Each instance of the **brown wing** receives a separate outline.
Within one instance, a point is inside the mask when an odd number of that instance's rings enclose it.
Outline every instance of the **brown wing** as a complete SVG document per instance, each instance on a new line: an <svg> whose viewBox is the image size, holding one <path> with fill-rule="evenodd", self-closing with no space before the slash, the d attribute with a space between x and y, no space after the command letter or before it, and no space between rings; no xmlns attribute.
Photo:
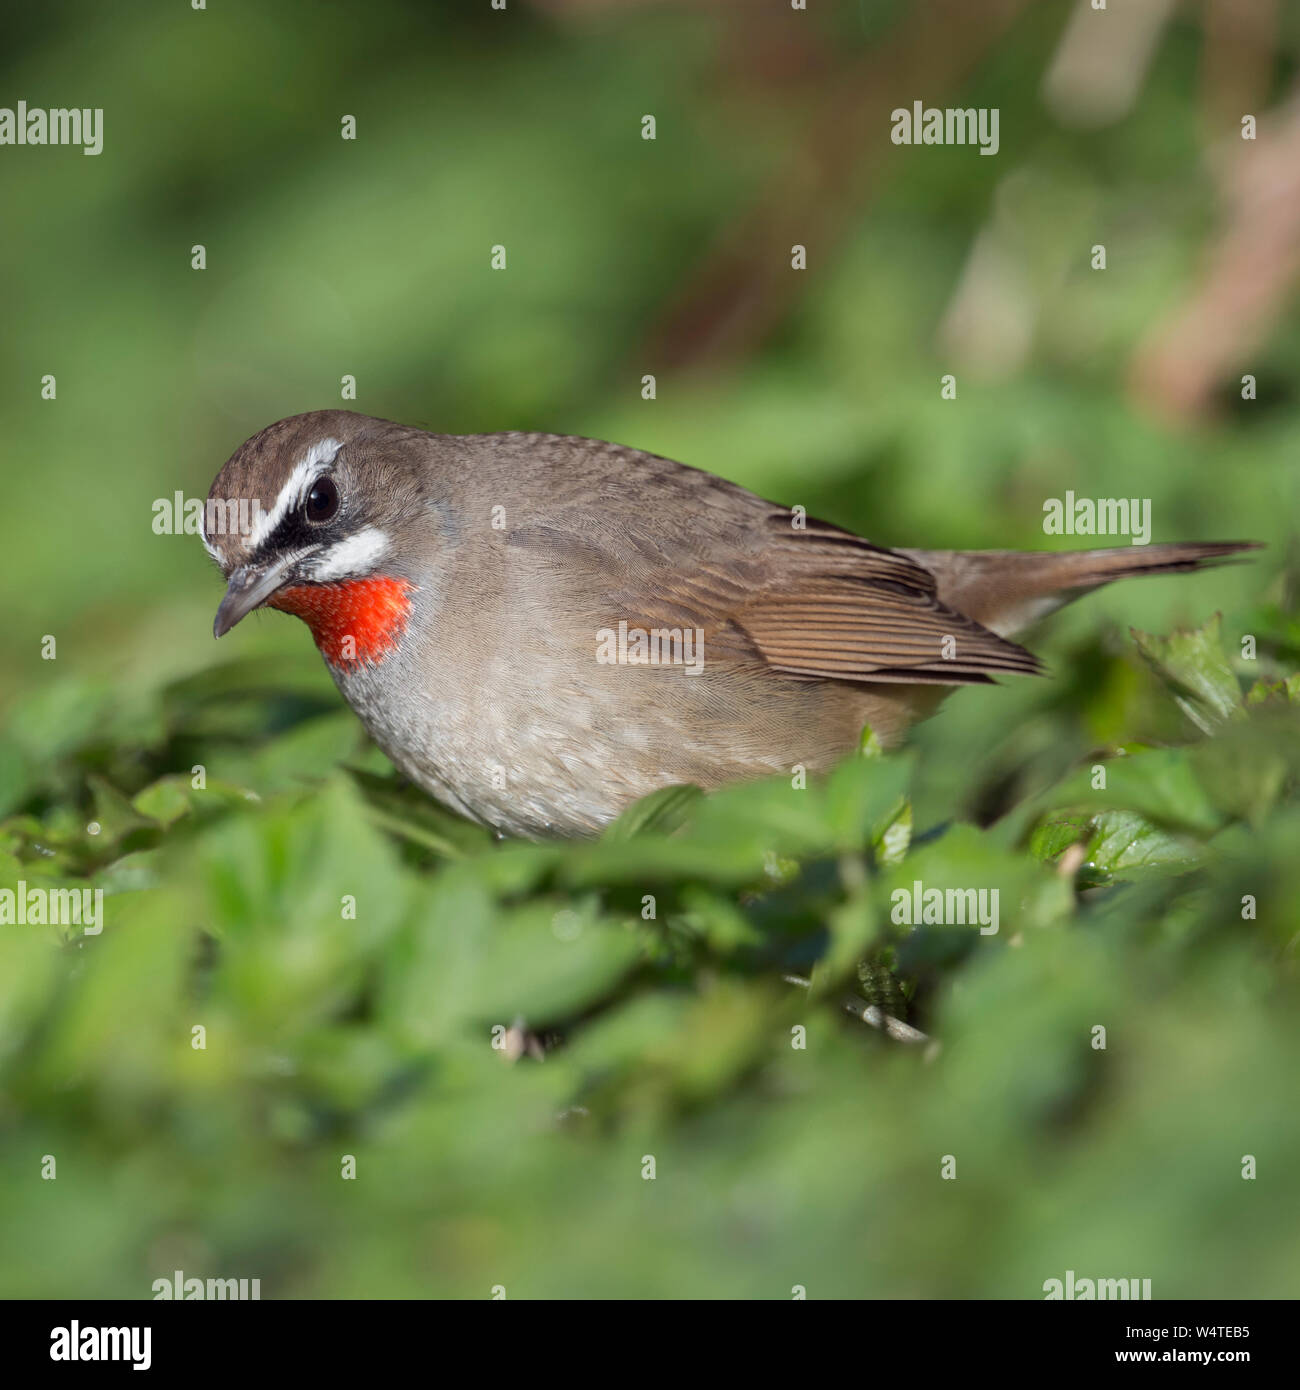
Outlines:
<svg viewBox="0 0 1300 1390"><path fill-rule="evenodd" d="M1032 654L937 600L935 575L910 557L881 548L826 523L809 520L804 530L793 529L790 512L775 510L767 519L772 538L770 582L743 602L733 617L771 667L787 673L866 682L989 683L997 673L1040 674L1043 667Z"/></svg>
<svg viewBox="0 0 1300 1390"><path fill-rule="evenodd" d="M989 683L998 672L1042 673L1033 655L938 600L935 574L915 557L878 546L828 523L807 519L795 527L792 512L703 473L651 456L616 450L625 462L620 486L635 481L641 502L619 530L619 553L613 554L607 529L584 506L570 508L563 529L537 523L511 534L511 545L566 555L565 573L578 576L568 601L579 622L614 628L614 617L647 627L692 625L707 630L709 650L738 657L758 655L773 671L854 682ZM608 453L614 447L564 439L566 447L584 445L579 461L595 447ZM563 477L575 474L569 458Z"/></svg>

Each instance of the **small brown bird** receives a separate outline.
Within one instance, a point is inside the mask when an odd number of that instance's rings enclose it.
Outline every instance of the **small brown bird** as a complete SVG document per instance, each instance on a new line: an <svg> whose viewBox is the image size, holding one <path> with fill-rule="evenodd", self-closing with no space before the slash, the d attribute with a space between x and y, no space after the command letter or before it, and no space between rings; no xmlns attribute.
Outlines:
<svg viewBox="0 0 1300 1390"><path fill-rule="evenodd" d="M888 747L957 684L988 683L999 673L1040 673L1038 660L1006 636L1114 577L1190 570L1249 547L1249 542L1177 543L1070 552L959 552L887 549L674 461L602 441L539 434L439 435L346 411L317 411L280 420L241 445L214 480L205 513L205 544L229 582L213 628L219 638L253 609L266 604L305 619L341 692L381 748L410 779L460 812L506 833L532 836L594 834L636 798L667 785L692 782L704 788L793 768L825 770L854 749L865 724Z"/></svg>

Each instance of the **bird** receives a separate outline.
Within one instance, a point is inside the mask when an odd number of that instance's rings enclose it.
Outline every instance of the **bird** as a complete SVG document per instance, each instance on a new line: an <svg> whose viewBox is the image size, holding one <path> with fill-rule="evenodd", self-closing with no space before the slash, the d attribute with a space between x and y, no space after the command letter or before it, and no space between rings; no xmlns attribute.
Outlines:
<svg viewBox="0 0 1300 1390"><path fill-rule="evenodd" d="M689 783L705 790L774 773L827 771L857 749L867 727L884 748L894 747L956 687L1045 670L1012 636L1062 604L1119 577L1193 571L1255 546L1252 542L1177 542L1076 551L950 551L885 547L699 469L616 443L543 433L441 434L344 410L317 410L278 420L238 447L212 483L204 513L204 544L228 583L213 625L218 638L263 605L304 619L343 698L398 770L432 797L500 835L534 839L596 836L636 800L663 787Z"/></svg>

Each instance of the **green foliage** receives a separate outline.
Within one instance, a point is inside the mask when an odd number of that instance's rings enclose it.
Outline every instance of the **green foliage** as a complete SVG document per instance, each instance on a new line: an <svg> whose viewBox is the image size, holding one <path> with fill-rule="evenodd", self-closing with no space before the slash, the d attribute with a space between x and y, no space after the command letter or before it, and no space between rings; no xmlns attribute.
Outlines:
<svg viewBox="0 0 1300 1390"><path fill-rule="evenodd" d="M1300 720L1285 680L1241 694L1222 651L1218 620L1157 649L1170 700L1215 684L1217 729L1179 747L1116 747L1087 760L992 825L913 822L916 758L867 751L804 788L778 778L714 794L673 788L641 802L594 843L500 843L385 774L350 720L232 666L155 689L117 733L97 719L51 722L20 708L12 736L30 788L0 831L4 881L103 887L104 931L7 926L2 933L3 1242L29 1258L5 1264L3 1293L143 1296L161 1273L260 1274L265 1295L536 1295L787 1295L796 1283L820 1295L1034 1295L1065 1268L1150 1276L1159 1295L1300 1292L1288 1239L1300 1142L1292 1085L1300 1050L1295 957ZM1000 929L899 923L895 903L924 886L999 890ZM849 997L928 1033L931 1043L901 1043L844 1012ZM55 1182L37 1177L44 1154L58 1162Z"/></svg>
<svg viewBox="0 0 1300 1390"><path fill-rule="evenodd" d="M1300 614L1291 541L1300 504L1300 340L1279 239L1241 237L1245 177L1215 124L1248 63L1266 137L1300 52L1300 10L1283 6L1269 36L1207 66L1200 6L1173 7L1130 111L1102 128L1071 127L1046 108L1044 75L1058 64L1065 6L1025 6L1003 26L975 18L929 43L906 4L674 6L319 4L311 24L254 0L215 6L25 6L0 57L12 94L105 107L105 150L5 149L5 497L0 512L0 884L104 891L101 935L0 922L0 1295L146 1296L160 1275L259 1277L272 1295L652 1296L1037 1295L1049 1276L1150 1276L1156 1296L1297 1295L1297 1188ZM231 449L281 415L341 405L341 373L356 374L358 410L444 431L558 430L651 448L894 546L1042 548L1043 499L1063 493L1149 498L1156 540L1250 537L1270 544L1247 564L1101 590L1032 636L1053 678L960 691L894 755L865 730L859 757L803 791L779 780L708 797L673 787L635 807L594 844L503 844L400 783L342 705L304 631L280 614L254 614L213 653L210 621L221 587L195 536L152 532L155 499L202 496ZM1226 321L1223 249L1244 248L1226 290L1278 312L1225 330L1206 418L1167 427L1137 384L1142 347L1205 301ZM917 94L1002 110L1002 152L889 145L890 73L913 73ZM896 897L916 883L1000 892L1000 932L894 922ZM928 1034L914 1046L845 1012L846 1000ZM1203 334L1183 334L1176 381L1197 379Z"/></svg>

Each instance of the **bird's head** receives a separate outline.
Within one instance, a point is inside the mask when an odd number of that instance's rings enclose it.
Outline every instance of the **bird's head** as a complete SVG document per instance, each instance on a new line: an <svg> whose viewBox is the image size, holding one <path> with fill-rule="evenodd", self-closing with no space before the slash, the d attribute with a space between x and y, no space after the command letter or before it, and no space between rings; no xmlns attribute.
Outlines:
<svg viewBox="0 0 1300 1390"><path fill-rule="evenodd" d="M213 634L220 638L253 610L266 604L304 618L329 664L344 670L382 660L399 643L407 622L415 582L407 533L412 520L426 507L420 470L411 466L411 441L422 433L347 411L316 411L276 422L245 442L226 463L211 486L204 515L204 544L228 582L216 615Z"/></svg>

